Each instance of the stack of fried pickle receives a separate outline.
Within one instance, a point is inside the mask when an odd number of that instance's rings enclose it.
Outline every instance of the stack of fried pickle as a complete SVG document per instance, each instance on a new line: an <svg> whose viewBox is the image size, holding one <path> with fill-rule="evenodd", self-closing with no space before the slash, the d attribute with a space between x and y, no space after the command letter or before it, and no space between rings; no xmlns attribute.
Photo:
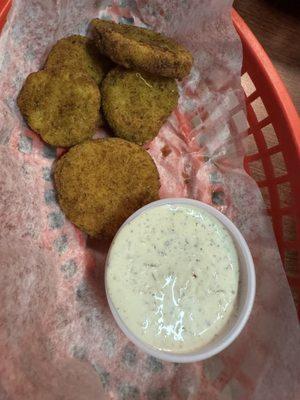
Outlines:
<svg viewBox="0 0 300 400"><path fill-rule="evenodd" d="M187 50L170 39L150 30L97 19L91 21L92 31L92 39L77 35L64 38L58 41L50 51L43 70L30 74L23 85L17 101L21 112L31 129L39 134L45 142L53 146L72 148L55 163L54 177L59 203L66 216L80 229L92 236L111 238L126 219L140 207L158 198L159 184L159 176L155 165L149 154L140 145L147 143L156 136L160 128L177 105L178 99L178 91L175 79L181 79L188 74L192 65L192 56ZM106 121L117 138L101 139L91 139L98 129Z"/></svg>

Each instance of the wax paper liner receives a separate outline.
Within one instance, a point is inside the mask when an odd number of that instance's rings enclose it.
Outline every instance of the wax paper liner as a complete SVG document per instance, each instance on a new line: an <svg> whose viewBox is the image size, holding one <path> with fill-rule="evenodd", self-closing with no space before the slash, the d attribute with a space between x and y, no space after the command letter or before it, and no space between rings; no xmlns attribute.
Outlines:
<svg viewBox="0 0 300 400"><path fill-rule="evenodd" d="M230 21L231 1L210 0L137 1L120 1L112 3L90 0L85 1L49 0L15 0L0 41L0 166L0 255L1 273L0 280L1 320L0 343L0 400L39 399L99 399L104 397L123 400L202 399L249 399L266 400L299 398L299 341L296 313L261 196L256 184L243 170L243 138L248 127L240 81L241 45ZM151 27L169 35L188 47L194 54L195 64L189 77L179 84L180 96L179 105L148 149L157 164L161 178L161 197L185 196L201 200L214 205L233 220L245 236L253 254L257 276L257 295L251 318L239 338L223 353L205 362L183 365L162 362L141 352L125 338L116 325L108 308L103 285L104 262L108 244L87 238L65 219L56 202L51 173L54 159L61 152L44 144L37 135L28 130L16 106L16 97L26 76L42 67L48 50L58 38L75 33L85 33L90 19L98 16L124 23Z"/></svg>

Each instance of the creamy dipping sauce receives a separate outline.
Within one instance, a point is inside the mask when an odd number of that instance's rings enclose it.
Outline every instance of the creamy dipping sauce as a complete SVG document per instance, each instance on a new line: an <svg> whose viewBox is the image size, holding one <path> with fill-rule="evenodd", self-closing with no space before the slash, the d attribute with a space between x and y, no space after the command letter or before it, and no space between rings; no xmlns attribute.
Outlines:
<svg viewBox="0 0 300 400"><path fill-rule="evenodd" d="M230 319L235 309L238 287L239 274L238 257L232 238L221 222L204 210L193 206L175 205L163 205L148 209L124 226L117 235L111 248L107 265L106 286L109 297L122 320L138 339L161 350L179 353L195 351L211 341L222 329Z"/></svg>

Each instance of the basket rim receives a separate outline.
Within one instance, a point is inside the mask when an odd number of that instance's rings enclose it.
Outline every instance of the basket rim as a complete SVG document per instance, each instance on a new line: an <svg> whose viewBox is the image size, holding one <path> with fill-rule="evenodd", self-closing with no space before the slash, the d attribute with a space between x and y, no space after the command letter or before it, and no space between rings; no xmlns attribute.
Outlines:
<svg viewBox="0 0 300 400"><path fill-rule="evenodd" d="M12 0L0 0L0 33L5 23L5 19L10 8L12 3Z"/></svg>

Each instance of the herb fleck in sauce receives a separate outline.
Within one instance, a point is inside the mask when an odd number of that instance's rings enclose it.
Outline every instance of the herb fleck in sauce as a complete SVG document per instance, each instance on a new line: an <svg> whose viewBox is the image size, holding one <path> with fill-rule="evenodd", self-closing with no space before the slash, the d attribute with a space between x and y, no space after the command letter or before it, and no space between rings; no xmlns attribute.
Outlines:
<svg viewBox="0 0 300 400"><path fill-rule="evenodd" d="M238 289L239 270L237 253L232 239L226 228L214 217L206 212L195 207L180 205L163 205L145 211L122 228L115 240L109 256L107 275L107 289L111 300L123 321L135 335L143 341L161 350L176 352L186 352L195 350L209 342L221 331L235 311L235 306Z"/></svg>

